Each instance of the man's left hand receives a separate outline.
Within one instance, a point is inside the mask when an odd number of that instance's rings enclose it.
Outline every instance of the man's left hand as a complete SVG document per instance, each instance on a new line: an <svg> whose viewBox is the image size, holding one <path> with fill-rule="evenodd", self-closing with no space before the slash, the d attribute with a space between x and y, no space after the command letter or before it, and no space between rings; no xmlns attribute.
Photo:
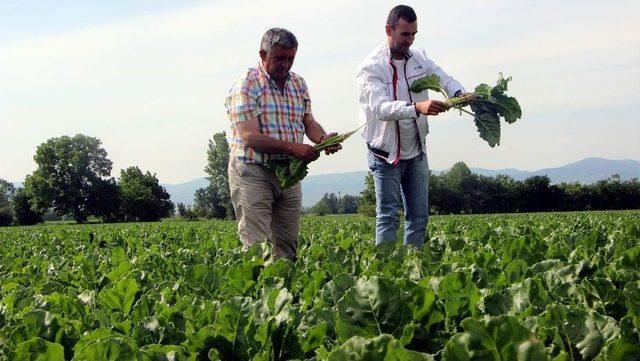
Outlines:
<svg viewBox="0 0 640 361"><path fill-rule="evenodd" d="M324 151L326 155L329 155L335 153L343 148L341 144L337 144L332 146L325 149ZM338 134L337 132L332 132L321 137L320 141L318 142L320 143L325 140Z"/></svg>

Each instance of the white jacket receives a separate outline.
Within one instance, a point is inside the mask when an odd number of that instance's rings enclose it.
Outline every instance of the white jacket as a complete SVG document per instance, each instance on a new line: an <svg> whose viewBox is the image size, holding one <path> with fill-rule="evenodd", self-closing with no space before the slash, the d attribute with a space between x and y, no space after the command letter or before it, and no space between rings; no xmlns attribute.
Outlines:
<svg viewBox="0 0 640 361"><path fill-rule="evenodd" d="M365 124L363 138L373 152L390 163L396 163L399 159L400 148L399 125L398 120L405 119L414 119L418 130L422 151L425 152L425 142L428 131L427 116L421 115L417 118L415 108L412 103L428 99L427 90L419 93L410 93L410 99L402 100L397 100L394 89L397 81L407 81L407 88L414 80L433 74L438 75L442 86L450 97L454 95L459 91L465 91L461 84L448 75L432 61L426 57L425 49L417 48L411 48L406 56L405 71L406 79L398 79L394 66L392 66L390 51L386 42L372 51L358 67L357 76L360 109L359 114L360 124Z"/></svg>

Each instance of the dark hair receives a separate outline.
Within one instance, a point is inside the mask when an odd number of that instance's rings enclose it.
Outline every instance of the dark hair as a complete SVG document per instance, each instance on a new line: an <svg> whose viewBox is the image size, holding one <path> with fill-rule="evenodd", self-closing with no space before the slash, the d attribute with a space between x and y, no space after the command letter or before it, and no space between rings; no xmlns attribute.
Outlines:
<svg viewBox="0 0 640 361"><path fill-rule="evenodd" d="M297 40L294 34L287 30L282 28L273 28L266 31L261 40L260 49L266 51L268 54L275 46L279 46L283 48L288 49L297 48L298 44Z"/></svg>
<svg viewBox="0 0 640 361"><path fill-rule="evenodd" d="M393 8L389 13L387 20L387 24L394 30L398 25L399 21L401 18L410 23L417 21L417 16L414 10L410 6L402 5L398 5Z"/></svg>

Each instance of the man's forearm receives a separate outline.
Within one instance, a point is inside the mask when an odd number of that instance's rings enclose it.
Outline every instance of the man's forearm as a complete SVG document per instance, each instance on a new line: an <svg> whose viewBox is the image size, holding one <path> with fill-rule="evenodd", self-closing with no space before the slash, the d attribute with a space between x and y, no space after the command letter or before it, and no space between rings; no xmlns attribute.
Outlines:
<svg viewBox="0 0 640 361"><path fill-rule="evenodd" d="M259 152L268 153L293 154L294 143L275 139L258 132L254 132L256 133L247 134L243 139L246 145L247 146Z"/></svg>
<svg viewBox="0 0 640 361"><path fill-rule="evenodd" d="M320 124L308 113L303 121L305 128L305 134L311 141L315 143L319 143L326 134L326 133Z"/></svg>

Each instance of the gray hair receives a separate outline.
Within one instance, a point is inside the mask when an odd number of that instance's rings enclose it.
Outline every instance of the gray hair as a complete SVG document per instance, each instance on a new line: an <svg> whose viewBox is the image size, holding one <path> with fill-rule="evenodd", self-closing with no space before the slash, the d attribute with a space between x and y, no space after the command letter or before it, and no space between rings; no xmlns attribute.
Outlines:
<svg viewBox="0 0 640 361"><path fill-rule="evenodd" d="M266 51L268 54L275 46L279 46L286 49L290 49L297 48L298 44L297 40L294 34L287 30L282 28L273 28L266 31L261 40L260 49Z"/></svg>

